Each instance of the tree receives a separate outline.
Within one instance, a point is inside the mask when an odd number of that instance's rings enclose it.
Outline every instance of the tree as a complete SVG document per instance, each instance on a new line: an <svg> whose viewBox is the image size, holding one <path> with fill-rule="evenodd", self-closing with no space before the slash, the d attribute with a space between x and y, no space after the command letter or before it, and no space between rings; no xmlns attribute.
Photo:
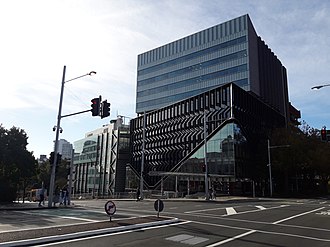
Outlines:
<svg viewBox="0 0 330 247"><path fill-rule="evenodd" d="M0 188L5 196L0 197L0 200L5 201L13 201L16 197L16 191L20 188L26 189L25 188L28 180L33 177L36 173L36 161L33 155L33 153L28 151L26 147L28 144L28 139L27 135L24 130L14 127L8 130L1 125L0 126Z"/></svg>
<svg viewBox="0 0 330 247"><path fill-rule="evenodd" d="M271 136L271 146L282 145L290 145L289 148L272 149L272 165L274 178L276 186L275 188L276 192L282 195L314 195L327 193L327 187L330 176L329 159L330 161L330 145L320 141L320 131L311 127L304 122L300 128L296 126L289 126L288 128L276 129L273 132Z"/></svg>

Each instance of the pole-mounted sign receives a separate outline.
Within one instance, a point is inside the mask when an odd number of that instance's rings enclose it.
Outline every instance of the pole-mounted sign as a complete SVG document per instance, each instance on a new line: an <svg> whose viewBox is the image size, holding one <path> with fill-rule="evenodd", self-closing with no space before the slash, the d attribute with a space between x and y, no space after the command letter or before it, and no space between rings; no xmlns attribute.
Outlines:
<svg viewBox="0 0 330 247"><path fill-rule="evenodd" d="M110 199L110 201L106 202L105 207L105 211L110 217L110 222L111 220L111 216L115 214L116 210L116 205L115 207L114 201L113 203Z"/></svg>

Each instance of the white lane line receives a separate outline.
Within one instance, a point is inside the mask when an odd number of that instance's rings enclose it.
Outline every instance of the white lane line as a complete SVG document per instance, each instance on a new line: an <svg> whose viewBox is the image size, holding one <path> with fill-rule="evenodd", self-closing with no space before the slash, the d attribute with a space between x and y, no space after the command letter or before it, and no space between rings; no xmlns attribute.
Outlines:
<svg viewBox="0 0 330 247"><path fill-rule="evenodd" d="M266 208L262 206L254 206L261 210L265 210Z"/></svg>
<svg viewBox="0 0 330 247"><path fill-rule="evenodd" d="M191 223L191 221L182 221L184 222L180 222L167 225L151 226L147 226L140 229L135 229L122 231L109 233L98 235L91 236L87 237L82 237L69 240L58 240L58 242L54 242L47 244L37 245L40 247L50 246L61 245L64 243L69 243L83 241L87 240L94 239L102 238L112 236L125 234L135 232L137 232L149 230L174 226L186 224Z"/></svg>
<svg viewBox="0 0 330 247"><path fill-rule="evenodd" d="M254 209L252 210L251 210L240 212L235 213L238 215L239 214L245 214L249 213L260 212L260 209ZM276 209L290 206L288 205L282 205L278 206L269 208L265 208L264 210ZM226 214L225 215L221 215L225 217L229 215Z"/></svg>
<svg viewBox="0 0 330 247"><path fill-rule="evenodd" d="M256 230L252 230L247 232L246 232L242 234L235 236L231 238L229 238L225 240L219 242L206 246L207 247L212 247L221 245L229 242L243 237L251 234L256 232Z"/></svg>
<svg viewBox="0 0 330 247"><path fill-rule="evenodd" d="M269 225L273 225L273 223L271 222L258 221L254 220L250 220L238 219L220 216L210 215L198 214L198 217L204 218L217 219L225 220L225 221L244 222L251 223L261 225L265 225L265 226ZM319 228L313 227L300 226L296 225L284 224L277 224L278 226L282 226L291 228L300 229L304 229L320 231L325 232L330 232L330 229ZM238 229L245 230L251 230L250 228L246 229L247 228L240 228ZM196 221L196 223L202 224L201 223ZM237 229L236 227L235 229Z"/></svg>
<svg viewBox="0 0 330 247"><path fill-rule="evenodd" d="M220 207L218 208L201 209L199 210L187 211L183 213L189 213L187 214L192 213L196 213L200 212L213 211L223 209L225 209L225 207Z"/></svg>
<svg viewBox="0 0 330 247"><path fill-rule="evenodd" d="M232 207L227 207L226 209L227 215L230 215L237 214L236 210Z"/></svg>
<svg viewBox="0 0 330 247"><path fill-rule="evenodd" d="M185 214L194 213L199 213L206 214L206 215L208 214L203 212L213 211L217 210L226 209L225 207L218 207L220 208L203 209L199 210L189 211L184 212ZM236 214L242 214L254 212L259 212L262 206L255 206L259 209L255 209L241 212L237 212ZM291 205L279 205L281 206L277 206L266 208L261 209L263 210L268 210L280 208L287 207ZM238 208L243 206L235 206L235 208ZM222 216L226 216L229 214L226 214Z"/></svg>
<svg viewBox="0 0 330 247"><path fill-rule="evenodd" d="M328 239L313 237L306 236L304 235L292 234L277 232L273 232L261 230L256 231L259 233L275 235L286 236L297 238L305 239L310 240L324 242L330 242L330 239Z"/></svg>
<svg viewBox="0 0 330 247"><path fill-rule="evenodd" d="M289 217L272 223L275 224L282 223L282 222L293 219L294 218L295 218L308 214L324 209L326 207L323 207L316 209L306 212L296 215Z"/></svg>
<svg viewBox="0 0 330 247"><path fill-rule="evenodd" d="M81 218L68 216L64 216L58 215L48 214L38 213L38 214L26 212L21 212L23 213L31 215L36 215L41 216L52 217L65 219L69 219L82 221L93 222L100 222L100 220L93 220L85 218Z"/></svg>
<svg viewBox="0 0 330 247"><path fill-rule="evenodd" d="M56 217L64 219L68 219L77 220L91 222L100 222L100 220L93 220L85 218L81 218L68 216L56 216Z"/></svg>
<svg viewBox="0 0 330 247"><path fill-rule="evenodd" d="M323 238L319 238L302 235L294 234L290 234L281 232L271 231L262 230L254 229L243 227L238 227L220 224L208 223L207 222L191 221L193 223L218 227L241 230L248 231L248 232L242 234L235 237L229 238L230 239L234 238L236 239L239 237L245 236L254 232L259 233L275 235L284 236L288 236L296 238L306 239L311 240L323 242L330 242L330 239ZM326 232L330 230L326 229L317 229L316 230L324 231ZM208 247L214 246L218 246L216 245L209 245ZM214 244L219 244L220 242L216 243ZM225 241L227 240L222 240Z"/></svg>

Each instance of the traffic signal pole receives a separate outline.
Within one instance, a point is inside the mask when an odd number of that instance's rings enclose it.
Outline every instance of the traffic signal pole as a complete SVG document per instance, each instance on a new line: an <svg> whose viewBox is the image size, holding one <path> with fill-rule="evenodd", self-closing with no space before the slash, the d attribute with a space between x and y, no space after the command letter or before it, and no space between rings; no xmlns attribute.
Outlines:
<svg viewBox="0 0 330 247"><path fill-rule="evenodd" d="M80 113L66 115L64 116L61 115L62 111L62 107L64 88L64 84L67 82L75 80L83 77L88 75L90 76L97 73L94 71L92 71L88 73L74 78L69 80L65 81L66 67L64 64L63 71L60 97L59 106L56 129L56 135L54 147L54 158L53 165L51 171L51 175L49 188L48 203L48 207L52 207L53 201L54 187L55 183L56 167L58 158L57 156L58 150L58 146L59 134L61 129L60 125L61 119L60 118L78 114Z"/></svg>
<svg viewBox="0 0 330 247"><path fill-rule="evenodd" d="M59 134L60 128L61 114L62 108L63 96L65 80L66 66L64 66L63 71L61 89L60 98L58 114L56 130L56 135L54 151L54 160L53 165L51 170L51 174L49 190L48 201L48 207L52 207L53 199L54 188L55 180L56 166L57 162L58 144Z"/></svg>
<svg viewBox="0 0 330 247"><path fill-rule="evenodd" d="M204 120L203 118L204 126L204 155L205 173L205 199L208 200L210 199L209 192L208 172L207 154L207 129L206 123L207 125L207 117L206 110L204 110Z"/></svg>
<svg viewBox="0 0 330 247"><path fill-rule="evenodd" d="M146 127L146 119L147 119L146 115L146 111L144 111L143 118L143 133L142 152L141 168L140 181L140 195L141 199L144 199L143 191L144 183L144 176L143 178L144 171L145 153L145 139L146 135L145 131Z"/></svg>
<svg viewBox="0 0 330 247"><path fill-rule="evenodd" d="M78 112L65 115L61 116L61 118L67 117L80 114L83 113L89 112L92 110L84 110L86 111L82 111Z"/></svg>

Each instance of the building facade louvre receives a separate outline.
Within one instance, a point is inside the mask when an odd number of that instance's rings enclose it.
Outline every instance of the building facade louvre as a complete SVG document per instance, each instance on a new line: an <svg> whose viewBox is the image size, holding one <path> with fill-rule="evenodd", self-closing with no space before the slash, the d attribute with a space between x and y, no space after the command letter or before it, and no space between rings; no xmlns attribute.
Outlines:
<svg viewBox="0 0 330 247"><path fill-rule="evenodd" d="M207 160L211 184L241 181L246 181L250 182L257 177L255 171L260 160L259 154L265 154L265 149L262 141L272 128L285 126L285 117L272 107L264 103L257 97L243 90L234 83L230 83L201 94L151 112L146 113L146 124L143 123L143 115L131 121L131 151L132 155L131 166L138 176L141 170L143 141L145 142L144 181L147 189L158 189L165 184L165 188L172 191L179 185L179 191L187 191L187 181L189 181L190 192L203 191L204 182L204 137L207 140ZM141 136L145 127L145 141ZM206 126L203 122L206 117ZM179 184L175 185L174 179ZM204 128L206 132L206 136L204 136Z"/></svg>

